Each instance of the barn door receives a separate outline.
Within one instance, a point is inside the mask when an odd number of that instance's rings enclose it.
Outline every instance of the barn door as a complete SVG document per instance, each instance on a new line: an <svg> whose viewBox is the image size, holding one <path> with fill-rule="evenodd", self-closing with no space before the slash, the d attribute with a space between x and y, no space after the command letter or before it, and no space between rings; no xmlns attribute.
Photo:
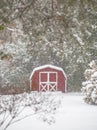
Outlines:
<svg viewBox="0 0 97 130"><path fill-rule="evenodd" d="M42 91L56 91L57 89L57 72L40 72L39 75L39 90Z"/></svg>

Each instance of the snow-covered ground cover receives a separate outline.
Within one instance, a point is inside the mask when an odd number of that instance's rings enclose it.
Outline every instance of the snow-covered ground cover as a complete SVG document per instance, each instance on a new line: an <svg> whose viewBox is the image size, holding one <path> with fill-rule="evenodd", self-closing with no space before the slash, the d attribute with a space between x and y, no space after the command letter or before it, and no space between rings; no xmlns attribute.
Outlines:
<svg viewBox="0 0 97 130"><path fill-rule="evenodd" d="M58 92L53 93L51 92L41 93L43 92L37 93L39 92L30 92L32 93L27 93L12 95L0 95L0 129L3 130L8 130L6 129L15 123L16 123L26 118L31 116L38 115L42 121L47 122L49 124L51 124L55 122L54 116L53 116L58 108L59 108L61 101L62 93Z"/></svg>
<svg viewBox="0 0 97 130"><path fill-rule="evenodd" d="M55 121L54 123L50 125L47 123L41 120L40 116L38 114L33 116L31 116L20 121L10 126L7 130L21 130L21 129L25 130L29 129L30 130L34 129L33 130L66 130L97 130L97 106L93 105L91 105L84 103L83 98L83 96L79 93L64 93L66 94L62 94L61 101L62 101L60 107L59 107L54 115ZM31 109L26 108L23 114L27 114L31 112ZM56 99L58 95L56 93Z"/></svg>

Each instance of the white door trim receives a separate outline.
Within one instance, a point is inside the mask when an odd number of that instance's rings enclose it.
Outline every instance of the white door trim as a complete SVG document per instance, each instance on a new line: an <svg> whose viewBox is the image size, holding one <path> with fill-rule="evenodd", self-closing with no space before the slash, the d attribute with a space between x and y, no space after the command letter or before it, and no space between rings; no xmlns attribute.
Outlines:
<svg viewBox="0 0 97 130"><path fill-rule="evenodd" d="M47 71L45 72L40 72L39 75L39 91L57 91L58 75L57 72L53 72L49 71L51 72ZM55 74L56 76L56 78L54 82L51 82L50 79L50 74ZM41 78L42 74L47 74L47 81L41 81Z"/></svg>

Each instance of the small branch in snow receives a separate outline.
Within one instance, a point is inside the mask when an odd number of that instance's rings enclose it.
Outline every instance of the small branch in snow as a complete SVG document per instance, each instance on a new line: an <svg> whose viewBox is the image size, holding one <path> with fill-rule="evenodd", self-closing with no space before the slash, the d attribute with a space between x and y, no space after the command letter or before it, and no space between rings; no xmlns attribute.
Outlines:
<svg viewBox="0 0 97 130"><path fill-rule="evenodd" d="M6 27L6 28L10 31L15 31L17 30L12 28Z"/></svg>
<svg viewBox="0 0 97 130"><path fill-rule="evenodd" d="M84 45L84 43L80 37L76 34L73 34L73 35L76 39L78 42L79 43L81 44L79 45Z"/></svg>

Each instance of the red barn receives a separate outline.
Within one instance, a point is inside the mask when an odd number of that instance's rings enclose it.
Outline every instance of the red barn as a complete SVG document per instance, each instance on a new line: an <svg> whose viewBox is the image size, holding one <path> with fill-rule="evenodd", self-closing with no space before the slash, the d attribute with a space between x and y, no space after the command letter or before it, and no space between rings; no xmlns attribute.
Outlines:
<svg viewBox="0 0 97 130"><path fill-rule="evenodd" d="M33 91L59 91L66 92L66 75L62 68L51 65L43 65L43 66L35 68L32 73L30 77L30 90Z"/></svg>

